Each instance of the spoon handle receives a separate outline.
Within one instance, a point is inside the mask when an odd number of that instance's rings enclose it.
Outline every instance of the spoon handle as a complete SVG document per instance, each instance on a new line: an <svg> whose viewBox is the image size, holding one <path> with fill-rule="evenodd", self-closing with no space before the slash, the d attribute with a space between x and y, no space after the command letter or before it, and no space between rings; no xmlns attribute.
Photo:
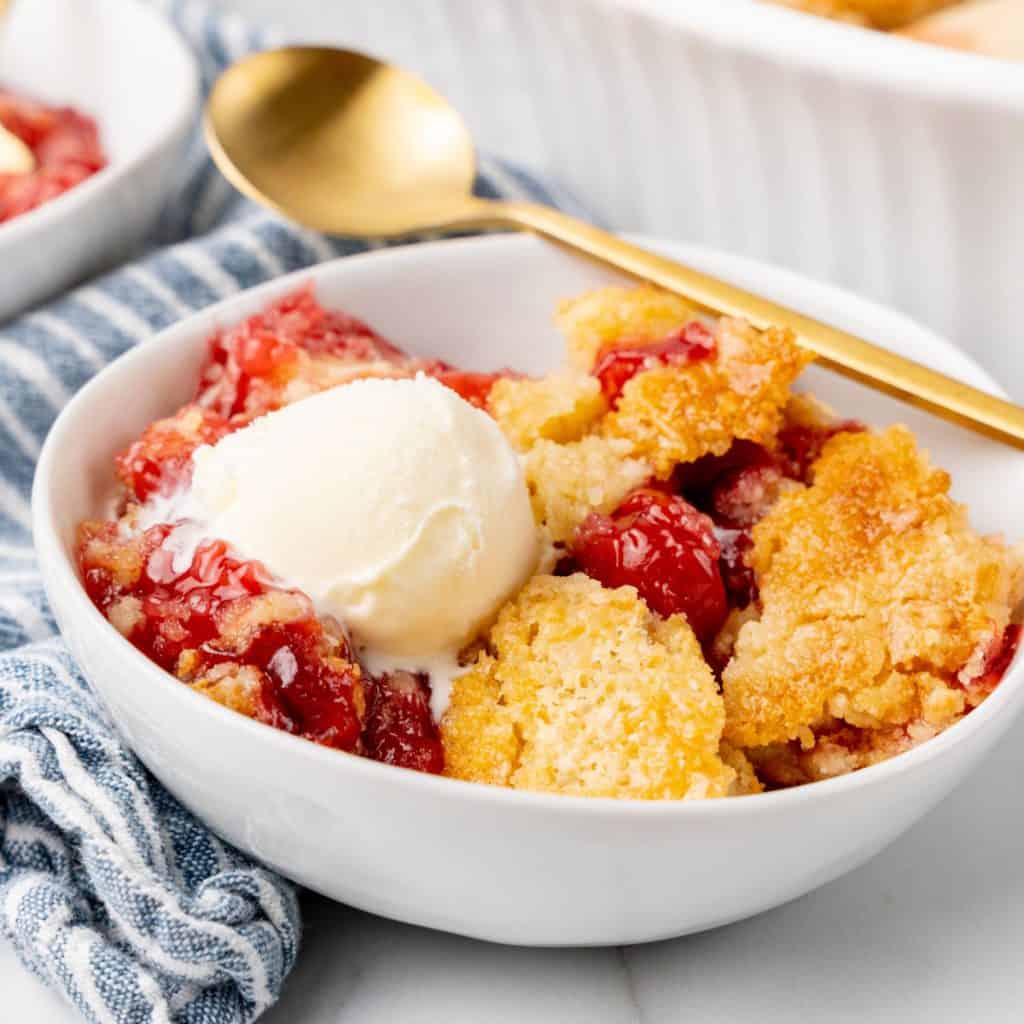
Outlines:
<svg viewBox="0 0 1024 1024"><path fill-rule="evenodd" d="M489 205L492 218L505 225L530 230L637 277L679 294L715 314L742 317L761 330L773 325L791 327L801 345L815 353L822 365L946 419L1024 450L1024 408L972 387L840 329L811 318L707 274L641 248L549 207L525 202L500 202Z"/></svg>

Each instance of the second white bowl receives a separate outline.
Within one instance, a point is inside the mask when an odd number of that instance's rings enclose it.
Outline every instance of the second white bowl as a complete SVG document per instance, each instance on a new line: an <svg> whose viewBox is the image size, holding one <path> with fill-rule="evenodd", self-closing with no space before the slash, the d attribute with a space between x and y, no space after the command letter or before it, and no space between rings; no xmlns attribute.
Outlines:
<svg viewBox="0 0 1024 1024"><path fill-rule="evenodd" d="M177 158L195 115L198 93L198 74L194 59L171 25L150 7L132 0L31 0L15 3L0 27L0 85L57 106L72 105L96 120L109 165L82 183L40 207L0 225L0 321L66 286L127 256L142 241L160 211L177 165Z"/></svg>

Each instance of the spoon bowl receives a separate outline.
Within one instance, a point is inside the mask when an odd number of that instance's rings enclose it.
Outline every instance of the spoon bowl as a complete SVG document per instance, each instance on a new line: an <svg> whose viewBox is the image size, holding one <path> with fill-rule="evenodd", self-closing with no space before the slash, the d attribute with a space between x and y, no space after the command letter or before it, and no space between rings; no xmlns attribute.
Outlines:
<svg viewBox="0 0 1024 1024"><path fill-rule="evenodd" d="M438 94L414 76L360 54L320 47L293 47L259 53L227 70L210 95L206 125L213 154L228 178L243 192L309 227L334 234L380 237L408 233L411 227L424 228L454 220L479 204L470 194L476 170L472 138L458 113Z"/></svg>

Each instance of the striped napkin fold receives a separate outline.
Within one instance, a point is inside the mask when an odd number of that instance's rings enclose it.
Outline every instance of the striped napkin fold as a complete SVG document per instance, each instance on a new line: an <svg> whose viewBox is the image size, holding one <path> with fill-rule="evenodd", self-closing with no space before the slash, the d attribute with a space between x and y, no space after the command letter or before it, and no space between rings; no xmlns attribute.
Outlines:
<svg viewBox="0 0 1024 1024"><path fill-rule="evenodd" d="M209 163L197 126L173 197L147 252L137 261L0 327L0 926L27 966L96 1024L151 1022L222 1024L251 1021L275 1001L298 953L300 921L295 887L222 842L163 789L126 747L67 652L46 602L32 549L29 504L31 481L42 440L62 405L100 368L153 333L224 297L284 273L372 247L357 240L327 239L289 224L241 199ZM205 89L227 64L272 38L195 0L156 0L198 54ZM535 198L574 210L572 198L548 189L516 168L485 162L477 186L481 195Z"/></svg>

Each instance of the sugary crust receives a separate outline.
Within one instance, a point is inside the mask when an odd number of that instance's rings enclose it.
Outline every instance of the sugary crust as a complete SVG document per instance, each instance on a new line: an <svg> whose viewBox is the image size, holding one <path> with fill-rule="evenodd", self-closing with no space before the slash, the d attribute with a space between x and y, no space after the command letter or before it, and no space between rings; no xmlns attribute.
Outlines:
<svg viewBox="0 0 1024 1024"><path fill-rule="evenodd" d="M203 695L228 708L251 718L261 718L261 696L264 683L264 676L256 667L230 662L226 662L215 666L206 674L192 683L192 688Z"/></svg>
<svg viewBox="0 0 1024 1024"><path fill-rule="evenodd" d="M627 441L591 435L571 444L559 444L549 441L537 442L521 461L536 521L553 543L566 543L590 512L610 513L628 493L648 480L652 474L652 466L631 456L632 447Z"/></svg>
<svg viewBox="0 0 1024 1024"><path fill-rule="evenodd" d="M668 366L639 373L625 384L617 409L604 418L601 425L603 435L629 440L635 455L651 463L659 477L667 477L677 464L691 462L706 454L722 455L737 438L772 447L789 397L789 387L812 357L797 347L794 336L788 330L770 329L761 333L743 321L723 317L715 331L718 353L715 359L701 360L686 366Z"/></svg>
<svg viewBox="0 0 1024 1024"><path fill-rule="evenodd" d="M950 501L948 474L931 467L906 428L893 427L882 433L841 434L829 441L814 468L812 485L786 494L754 529L752 562L761 593L761 617L740 627L733 657L722 675L727 716L726 739L740 747L756 747L798 739L809 748L815 728L834 719L868 730L919 722L944 728L965 710L962 688L983 670L984 653L998 642L1024 592L1021 558L997 539L980 537L969 529L964 508Z"/></svg>
<svg viewBox="0 0 1024 1024"><path fill-rule="evenodd" d="M79 523L77 547L81 563L87 569L97 569L109 574L119 588L129 589L139 580L143 566L143 553L140 539L133 538L127 542L118 536L116 524L104 521L91 520Z"/></svg>
<svg viewBox="0 0 1024 1024"><path fill-rule="evenodd" d="M743 751L723 741L720 745L719 753L722 760L726 765L733 769L736 775L729 787L727 796L751 795L763 792L764 788L756 773L754 765Z"/></svg>
<svg viewBox="0 0 1024 1024"><path fill-rule="evenodd" d="M887 30L899 28L936 11L956 4L959 0L769 0L774 3L816 15Z"/></svg>
<svg viewBox="0 0 1024 1024"><path fill-rule="evenodd" d="M601 392L599 381L588 374L572 371L561 371L540 379L516 378L500 378L492 387L488 401L488 409L512 445L519 451L526 451L539 441L544 440L562 444L578 441L590 431L595 423L607 410L607 404Z"/></svg>
<svg viewBox="0 0 1024 1024"><path fill-rule="evenodd" d="M693 632L681 616L663 620L652 614L631 587L608 590L579 573L570 577L535 577L503 611L488 638L486 650L468 673L456 680L441 730L449 776L517 788L579 795L652 799L685 799L726 796L738 773L719 757L719 741L724 718L722 702Z"/></svg>
<svg viewBox="0 0 1024 1024"><path fill-rule="evenodd" d="M660 340L701 315L697 307L680 297L651 286L627 287L613 286L587 292L560 303L556 313L556 324L566 338L569 365L589 374L600 348L612 342L639 342Z"/></svg>
<svg viewBox="0 0 1024 1024"><path fill-rule="evenodd" d="M978 0L975 2L959 5L908 25L900 34L918 41L1009 60L1024 61L1024 9L1018 0Z"/></svg>

